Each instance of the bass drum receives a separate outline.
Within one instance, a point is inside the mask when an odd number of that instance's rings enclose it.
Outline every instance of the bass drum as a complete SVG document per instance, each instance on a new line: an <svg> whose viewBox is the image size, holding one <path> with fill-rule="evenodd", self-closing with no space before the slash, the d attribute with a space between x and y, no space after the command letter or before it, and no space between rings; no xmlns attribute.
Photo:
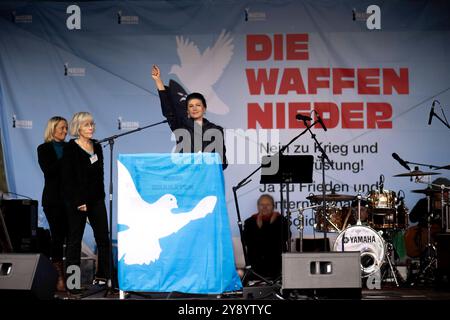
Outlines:
<svg viewBox="0 0 450 320"><path fill-rule="evenodd" d="M420 257L427 247L428 243L428 228L417 225L407 229L404 236L405 241L406 253L409 257L414 258ZM431 237L430 242L433 246L435 243L437 238L437 234L441 232L441 226L436 223L431 224L430 233Z"/></svg>
<svg viewBox="0 0 450 320"><path fill-rule="evenodd" d="M360 251L361 259L361 273L362 277L367 277L379 271L384 261L385 255L385 243L383 239L376 231L369 227L356 225L349 227L341 232L338 236L333 247L333 251Z"/></svg>

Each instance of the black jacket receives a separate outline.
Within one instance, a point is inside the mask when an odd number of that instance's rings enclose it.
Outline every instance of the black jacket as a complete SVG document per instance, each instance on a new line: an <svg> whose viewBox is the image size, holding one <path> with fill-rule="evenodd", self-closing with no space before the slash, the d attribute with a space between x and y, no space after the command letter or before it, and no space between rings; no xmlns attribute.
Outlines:
<svg viewBox="0 0 450 320"><path fill-rule="evenodd" d="M159 94L163 116L167 119L170 127L176 136L177 144L176 152L185 152L188 150L193 153L201 152L216 152L221 156L223 170L228 166L226 156L226 150L224 138L223 128L203 118L203 125L197 124L194 120L187 117L187 109L176 105L172 102L168 93L170 88L166 87L166 90L158 90ZM189 133L190 139L189 143L183 139L182 132L177 132L176 129L185 129ZM195 143L196 140L202 143ZM220 142L216 140L220 138Z"/></svg>
<svg viewBox="0 0 450 320"><path fill-rule="evenodd" d="M104 201L105 196L104 187L104 175L103 154L101 145L97 143L93 139L94 151L98 158L96 162L91 163L91 156L84 150L72 139L67 144L64 149L62 170L64 182L64 200L71 206L79 207L84 204L94 203L100 201Z"/></svg>
<svg viewBox="0 0 450 320"><path fill-rule="evenodd" d="M262 275L272 277L278 277L281 273L281 260L282 252L285 252L287 248L288 234L289 231L287 219L279 215L272 224L265 220L261 228L257 227L257 215L253 215L244 221L244 230L243 234L245 243L247 250L249 262L256 272Z"/></svg>
<svg viewBox="0 0 450 320"><path fill-rule="evenodd" d="M44 179L45 179L43 192L42 195L42 206L54 206L63 205L62 181L62 159L58 159L54 148L52 142L47 142L38 146L37 151L38 157L38 161L41 169L44 174ZM64 143L65 146L68 143Z"/></svg>

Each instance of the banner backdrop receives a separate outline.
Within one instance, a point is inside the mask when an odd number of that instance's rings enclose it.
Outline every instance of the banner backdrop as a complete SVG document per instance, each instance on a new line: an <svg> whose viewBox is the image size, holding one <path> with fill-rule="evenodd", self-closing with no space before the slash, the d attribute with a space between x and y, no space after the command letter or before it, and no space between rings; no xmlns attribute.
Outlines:
<svg viewBox="0 0 450 320"><path fill-rule="evenodd" d="M121 290L130 291L159 292L178 292L210 294L236 291L243 288L235 267L231 235L225 201L224 182L221 165L217 154L203 153L205 154L175 154L175 158L170 154L120 155L118 163L118 231L119 286Z"/></svg>
<svg viewBox="0 0 450 320"><path fill-rule="evenodd" d="M97 124L96 137L100 138L162 120L158 96L150 74L152 64L159 64L165 82L172 78L188 92L203 91L208 102L207 118L226 129L227 156L230 164L225 174L228 213L233 234L237 235L236 217L231 189L257 167L260 156L272 153L299 133L304 124L294 119L298 112L316 119L313 109L323 117L327 132L318 125L312 129L334 163L325 170L327 191L355 195L359 191L364 195L378 186L382 174L385 178L384 189L404 192L407 205L410 209L421 196L410 191L427 187L407 178L392 177L407 171L390 155L395 152L403 159L424 164L447 165L450 159L448 143L449 131L435 116L428 126L430 108L435 99L434 111L442 117L450 102L450 3L446 1L312 1L199 1L122 1L34 2L8 1L0 3L0 110L9 185L12 191L37 199L41 197L43 178L37 163L36 148L42 141L46 122L51 116L59 115L70 118L74 112L91 111ZM167 124L118 139L115 145L116 154L165 153L172 150L174 144ZM292 186L289 207L294 208L310 205L306 198L310 194L320 194L321 168L317 149L309 134L304 134L289 149L288 154L310 154L315 156L313 184ZM275 185L260 186L258 172L249 184L238 191L243 220L255 212L257 197L264 192L272 193L279 201L279 188ZM314 218L307 210L305 236L312 236ZM441 176L449 177L448 170L440 170ZM41 225L46 223L41 211Z"/></svg>

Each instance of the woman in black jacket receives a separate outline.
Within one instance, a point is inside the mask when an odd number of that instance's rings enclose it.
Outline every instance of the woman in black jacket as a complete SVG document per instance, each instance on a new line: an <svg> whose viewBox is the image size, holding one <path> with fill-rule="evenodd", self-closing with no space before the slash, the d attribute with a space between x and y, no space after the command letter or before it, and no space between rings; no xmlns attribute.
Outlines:
<svg viewBox="0 0 450 320"><path fill-rule="evenodd" d="M223 128L207 120L204 116L207 106L204 96L199 93L191 93L186 98L186 109L178 107L172 102L167 90L168 88L164 86L158 66L154 65L152 69L152 78L154 79L159 95L161 104L162 112L168 121L170 127L177 139L177 146L176 151L179 152L191 153L204 152L218 153L221 159L223 170L228 166L226 156Z"/></svg>
<svg viewBox="0 0 450 320"><path fill-rule="evenodd" d="M67 233L67 217L63 199L62 188L63 183L61 171L62 167L63 149L66 144L65 140L68 127L67 120L59 116L55 116L48 120L46 129L44 135L45 142L37 147L37 151L39 164L44 176L45 182L42 197L42 205L50 228L51 236L51 259L54 266L58 273L57 291L65 291L63 260L63 247Z"/></svg>
<svg viewBox="0 0 450 320"><path fill-rule="evenodd" d="M98 266L96 272L96 282L105 281L109 275L109 244L107 214L105 205L103 153L101 145L92 139L95 128L92 115L87 112L79 112L74 115L70 123L70 134L76 138L69 141L64 150L63 168L64 188L64 197L67 205L68 223L68 235L66 255L67 266L75 265L79 266L81 257L81 245L87 217L93 230L97 246L98 254Z"/></svg>

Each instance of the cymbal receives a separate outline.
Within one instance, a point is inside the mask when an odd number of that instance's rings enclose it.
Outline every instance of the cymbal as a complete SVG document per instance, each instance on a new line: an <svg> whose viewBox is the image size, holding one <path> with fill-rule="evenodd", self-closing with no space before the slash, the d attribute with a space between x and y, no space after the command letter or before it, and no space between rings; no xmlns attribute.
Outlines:
<svg viewBox="0 0 450 320"><path fill-rule="evenodd" d="M410 192L417 193L422 193L428 195L432 195L438 193L440 193L440 190L436 190L429 188L425 188L427 189L419 189L413 190Z"/></svg>
<svg viewBox="0 0 450 320"><path fill-rule="evenodd" d="M411 171L411 172L394 175L394 177L406 177L419 176L436 175L440 174L441 173L431 172L424 172L420 170L413 170L415 171Z"/></svg>
<svg viewBox="0 0 450 320"><path fill-rule="evenodd" d="M331 193L330 194L326 194L324 198L322 194L308 196L307 199L311 201L312 202L318 202L323 200L324 199L326 200L324 201L351 201L355 199L357 197L353 195L348 195Z"/></svg>
<svg viewBox="0 0 450 320"><path fill-rule="evenodd" d="M435 170L444 169L450 170L450 165L448 165L444 166L435 168Z"/></svg>

